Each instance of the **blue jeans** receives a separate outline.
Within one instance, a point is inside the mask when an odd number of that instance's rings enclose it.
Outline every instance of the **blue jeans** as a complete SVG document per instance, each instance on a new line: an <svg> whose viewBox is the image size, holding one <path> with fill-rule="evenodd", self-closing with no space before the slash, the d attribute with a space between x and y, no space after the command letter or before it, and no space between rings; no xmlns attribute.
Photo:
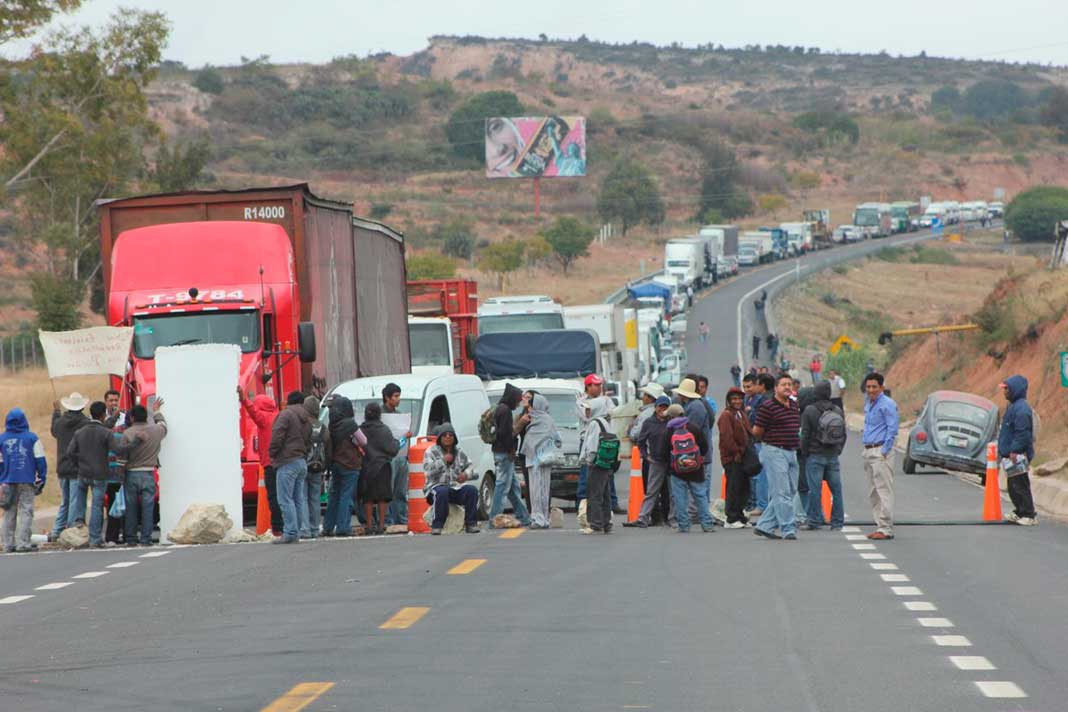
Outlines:
<svg viewBox="0 0 1068 712"><path fill-rule="evenodd" d="M794 498L796 494L798 471L796 453L791 450L786 450L764 443L761 449L760 458L767 476L769 492L768 504L756 525L760 529L766 532L772 532L776 529L780 530L783 536L796 532L796 522L794 506Z"/></svg>
<svg viewBox="0 0 1068 712"><path fill-rule="evenodd" d="M151 545L154 525L155 511L156 484L153 471L140 470L127 472L125 480L124 495L126 502L126 509L124 517L125 540L128 545L138 541L138 517L140 513L140 536L139 543L143 545Z"/></svg>
<svg viewBox="0 0 1068 712"><path fill-rule="evenodd" d="M52 531L52 539L57 539L64 529L68 528L68 520L73 489L72 484L76 483L76 480L69 478L58 478L59 485L62 497L57 513Z"/></svg>
<svg viewBox="0 0 1068 712"><path fill-rule="evenodd" d="M307 523L307 528L302 527L301 534L302 538L316 538L320 535L321 516L322 510L321 501L323 477L323 472L310 473L306 475Z"/></svg>
<svg viewBox="0 0 1068 712"><path fill-rule="evenodd" d="M769 486L768 477L766 470L762 469L760 473L753 479L750 499L755 506L763 511L767 508L769 500ZM756 443L755 447L759 456L763 443Z"/></svg>
<svg viewBox="0 0 1068 712"><path fill-rule="evenodd" d="M504 500L506 496L511 504L516 518L524 525L528 525L530 521L530 515L522 498L520 485L515 475L514 460L513 455L498 453L494 453L495 475L495 485L493 498L488 516L491 527L494 517L502 513L504 508Z"/></svg>
<svg viewBox="0 0 1068 712"><path fill-rule="evenodd" d="M68 517L68 526L72 526L77 522L84 522L89 489L92 489L92 502L89 517L89 541L91 546L103 542L104 499L106 494L107 483L103 481L84 480L84 479L73 480L71 486L72 494Z"/></svg>
<svg viewBox="0 0 1068 712"><path fill-rule="evenodd" d="M403 447L400 452L393 460L391 464L393 491L392 498L388 508L386 520L386 525L408 525L408 486L409 476L408 453L407 447Z"/></svg>
<svg viewBox="0 0 1068 712"><path fill-rule="evenodd" d="M807 507L807 519L810 524L822 524L824 520L824 513L822 509L822 481L826 481L832 497L832 505L830 526L841 528L844 524L844 503L842 493L842 482L838 455L827 455L811 454L807 456L806 467L806 476L809 488Z"/></svg>
<svg viewBox="0 0 1068 712"><path fill-rule="evenodd" d="M579 476L576 493L576 505L587 497L588 465L583 463L580 467ZM617 509L619 505L615 481L615 475L613 474L609 481L609 489L612 509Z"/></svg>
<svg viewBox="0 0 1068 712"><path fill-rule="evenodd" d="M710 529L714 527L714 521L709 510L709 504L706 486L706 482L692 482L681 479L675 476L670 477L672 497L675 504L675 511L677 524L679 531L688 531L690 527L690 516L688 510L688 494L696 502L698 518L703 529Z"/></svg>
<svg viewBox="0 0 1068 712"><path fill-rule="evenodd" d="M360 473L360 470L344 470L335 466L332 470L327 506L323 522L323 534L330 534L347 535L352 533L352 527L353 495L356 489Z"/></svg>
<svg viewBox="0 0 1068 712"><path fill-rule="evenodd" d="M283 517L283 536L288 539L295 539L299 537L300 532L308 529L307 489L306 485L307 469L307 463L302 457L276 467L277 494Z"/></svg>

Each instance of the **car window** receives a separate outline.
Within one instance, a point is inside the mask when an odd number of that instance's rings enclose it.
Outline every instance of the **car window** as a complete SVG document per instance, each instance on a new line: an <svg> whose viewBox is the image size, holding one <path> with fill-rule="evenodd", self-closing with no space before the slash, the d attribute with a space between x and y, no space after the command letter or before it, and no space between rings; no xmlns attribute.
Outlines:
<svg viewBox="0 0 1068 712"><path fill-rule="evenodd" d="M477 436L478 420L482 412L489 405L480 405L485 403L483 393L479 391L462 391L455 394L454 399L458 404L459 411L454 412L452 424L460 438L465 438Z"/></svg>
<svg viewBox="0 0 1068 712"><path fill-rule="evenodd" d="M984 428L988 423L990 414L986 409L971 404L958 401L940 401L935 407L935 419L948 419L964 421Z"/></svg>

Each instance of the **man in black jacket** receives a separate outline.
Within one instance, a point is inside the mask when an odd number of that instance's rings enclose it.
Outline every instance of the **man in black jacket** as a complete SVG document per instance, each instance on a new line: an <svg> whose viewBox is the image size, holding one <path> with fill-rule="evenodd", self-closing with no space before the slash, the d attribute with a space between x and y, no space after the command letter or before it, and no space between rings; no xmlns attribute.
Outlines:
<svg viewBox="0 0 1068 712"><path fill-rule="evenodd" d="M49 541L57 541L60 535L71 523L70 518L74 511L71 505L76 484L77 472L76 464L67 454L67 450L76 432L90 422L83 411L88 403L87 399L79 393L75 392L53 404L51 432L57 443L57 473L62 497ZM63 408L62 414L59 407Z"/></svg>
<svg viewBox="0 0 1068 712"><path fill-rule="evenodd" d="M104 422L107 411L104 401L96 401L90 407L91 421L76 432L66 452L76 463L78 480L74 485L73 505L76 517L75 523L84 525L85 509L88 491L92 489L92 506L89 522L89 544L95 548L104 548L103 529L104 503L109 472L108 453L111 446L112 432Z"/></svg>
<svg viewBox="0 0 1068 712"><path fill-rule="evenodd" d="M494 413L495 431L495 439L491 447L493 453L495 468L495 484L492 503L488 515L490 528L492 528L494 518L503 512L505 496L512 505L515 516L524 527L530 525L530 516L521 495L521 489L515 474L516 437L512 413L519 407L523 392L511 384L506 384L504 391Z"/></svg>
<svg viewBox="0 0 1068 712"><path fill-rule="evenodd" d="M820 380L814 387L814 401L802 411L800 452L805 462L804 476L808 485L808 496L805 502L807 524L803 527L807 530L818 530L825 522L822 507L822 483L826 481L832 495L831 530L841 530L844 524L844 508L839 460L847 437L843 410L830 401L831 385L827 380Z"/></svg>

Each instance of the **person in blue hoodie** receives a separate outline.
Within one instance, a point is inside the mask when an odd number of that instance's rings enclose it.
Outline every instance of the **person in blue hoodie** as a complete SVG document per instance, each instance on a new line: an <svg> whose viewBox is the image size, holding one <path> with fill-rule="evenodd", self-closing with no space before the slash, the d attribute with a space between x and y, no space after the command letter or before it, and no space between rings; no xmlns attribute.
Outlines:
<svg viewBox="0 0 1068 712"><path fill-rule="evenodd" d="M42 491L46 481L47 467L43 446L37 436L29 430L29 424L24 412L19 408L13 408L6 416L6 431L0 435L0 484L12 489L10 505L4 512L0 534L0 543L5 553L32 551L37 548L31 541L34 506L34 498Z"/></svg>
<svg viewBox="0 0 1068 712"><path fill-rule="evenodd" d="M1028 464L1034 456L1033 412L1027 400L1028 381L1023 375L1013 375L1000 384L1002 392L1009 404L1004 414L998 439L998 458L1007 458L1015 464L1025 457ZM1006 516L1006 520L1025 526L1031 526L1037 523L1036 513L1031 492L1029 475L1030 467L1026 465L1020 474L1010 474L1008 478L1008 492L1015 509Z"/></svg>

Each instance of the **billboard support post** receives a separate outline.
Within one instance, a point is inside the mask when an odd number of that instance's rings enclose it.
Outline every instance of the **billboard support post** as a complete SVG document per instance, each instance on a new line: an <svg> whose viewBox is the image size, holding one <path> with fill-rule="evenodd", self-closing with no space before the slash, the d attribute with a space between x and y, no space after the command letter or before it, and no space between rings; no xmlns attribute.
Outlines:
<svg viewBox="0 0 1068 712"><path fill-rule="evenodd" d="M541 200L540 177L536 177L533 179L534 191L534 209L535 217L540 217L540 204Z"/></svg>

